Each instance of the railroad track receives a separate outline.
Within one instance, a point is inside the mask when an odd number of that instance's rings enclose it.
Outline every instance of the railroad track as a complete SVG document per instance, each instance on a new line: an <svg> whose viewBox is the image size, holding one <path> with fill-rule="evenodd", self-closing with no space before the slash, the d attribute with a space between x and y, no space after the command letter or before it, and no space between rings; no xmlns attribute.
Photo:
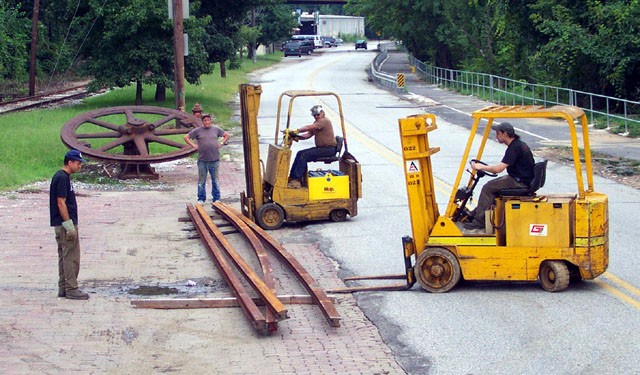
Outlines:
<svg viewBox="0 0 640 375"><path fill-rule="evenodd" d="M339 327L341 318L334 305L335 298L328 296L325 290L319 287L317 282L291 254L265 231L240 213L219 201L212 205L215 210L227 223L217 225L202 205L187 205L187 213L202 242L207 249L233 293L233 298L226 297L203 299L159 300L131 300L132 305L141 308L156 308L165 309L239 306L254 329L263 334L269 334L276 331L278 322L289 317L285 304L312 304L318 307L331 327ZM271 253L275 255L281 264L291 271L309 295L277 295L276 282L270 257ZM249 251L259 263L259 271L254 270L225 236L231 233L239 233L251 247ZM235 231L224 230L220 227L234 226ZM249 285L250 289L244 286Z"/></svg>
<svg viewBox="0 0 640 375"><path fill-rule="evenodd" d="M35 95L31 96L18 98L6 101L0 102L0 114L30 109L55 104L59 104L64 102L83 98L90 95L86 84L73 87Z"/></svg>

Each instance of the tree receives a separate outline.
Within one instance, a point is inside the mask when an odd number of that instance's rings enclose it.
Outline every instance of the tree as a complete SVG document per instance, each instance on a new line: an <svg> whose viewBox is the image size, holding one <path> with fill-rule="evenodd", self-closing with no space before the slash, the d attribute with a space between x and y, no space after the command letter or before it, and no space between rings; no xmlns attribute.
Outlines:
<svg viewBox="0 0 640 375"><path fill-rule="evenodd" d="M142 104L142 84L154 84L161 88L172 86L174 65L172 40L173 34L173 23L167 16L167 8L164 2L150 2L143 0L114 0L107 2L100 0L89 0L89 7L84 19L85 27L89 27L90 23L97 19L84 50L87 57L86 72L94 77L91 87L123 87L135 82L138 87L135 104ZM197 37L203 34L198 22L186 23L184 28L188 32L190 27L196 38L189 39L193 47L190 52L189 67L186 75L191 82L197 82L199 75L210 71L209 65L201 63L201 56L205 51Z"/></svg>
<svg viewBox="0 0 640 375"><path fill-rule="evenodd" d="M27 77L28 55L28 51L27 47L30 39L30 21L25 14L5 3L0 3L0 39L3 43L0 43L0 77L3 80L23 80Z"/></svg>
<svg viewBox="0 0 640 375"><path fill-rule="evenodd" d="M286 5L277 5L273 6L269 6L261 7L257 13L257 24L260 27L261 33L258 39L258 43L267 46L287 39L291 36L293 28L297 26L297 17L292 11L291 7Z"/></svg>

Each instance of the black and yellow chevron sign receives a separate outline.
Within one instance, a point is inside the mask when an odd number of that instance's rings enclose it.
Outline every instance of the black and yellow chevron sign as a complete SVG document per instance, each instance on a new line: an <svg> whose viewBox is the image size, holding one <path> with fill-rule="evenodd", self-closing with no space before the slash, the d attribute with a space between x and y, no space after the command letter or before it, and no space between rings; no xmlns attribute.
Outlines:
<svg viewBox="0 0 640 375"><path fill-rule="evenodd" d="M404 88L405 86L405 75L402 73L397 73L396 78L397 88Z"/></svg>

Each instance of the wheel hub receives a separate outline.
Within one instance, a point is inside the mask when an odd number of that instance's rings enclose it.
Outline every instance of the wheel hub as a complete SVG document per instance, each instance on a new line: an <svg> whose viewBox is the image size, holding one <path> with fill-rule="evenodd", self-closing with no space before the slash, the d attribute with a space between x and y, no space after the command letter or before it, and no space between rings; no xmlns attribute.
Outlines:
<svg viewBox="0 0 640 375"><path fill-rule="evenodd" d="M437 265L432 265L429 270L429 272L432 276L437 278L442 277L445 271L443 266L439 264L435 264Z"/></svg>

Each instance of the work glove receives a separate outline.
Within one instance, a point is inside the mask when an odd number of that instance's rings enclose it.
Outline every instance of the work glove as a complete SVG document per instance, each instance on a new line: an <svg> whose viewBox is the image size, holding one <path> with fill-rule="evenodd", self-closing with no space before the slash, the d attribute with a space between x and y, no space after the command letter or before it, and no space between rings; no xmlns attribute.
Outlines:
<svg viewBox="0 0 640 375"><path fill-rule="evenodd" d="M77 237L77 231L71 219L68 220L63 222L62 225L66 232L67 238L72 241L76 239Z"/></svg>

